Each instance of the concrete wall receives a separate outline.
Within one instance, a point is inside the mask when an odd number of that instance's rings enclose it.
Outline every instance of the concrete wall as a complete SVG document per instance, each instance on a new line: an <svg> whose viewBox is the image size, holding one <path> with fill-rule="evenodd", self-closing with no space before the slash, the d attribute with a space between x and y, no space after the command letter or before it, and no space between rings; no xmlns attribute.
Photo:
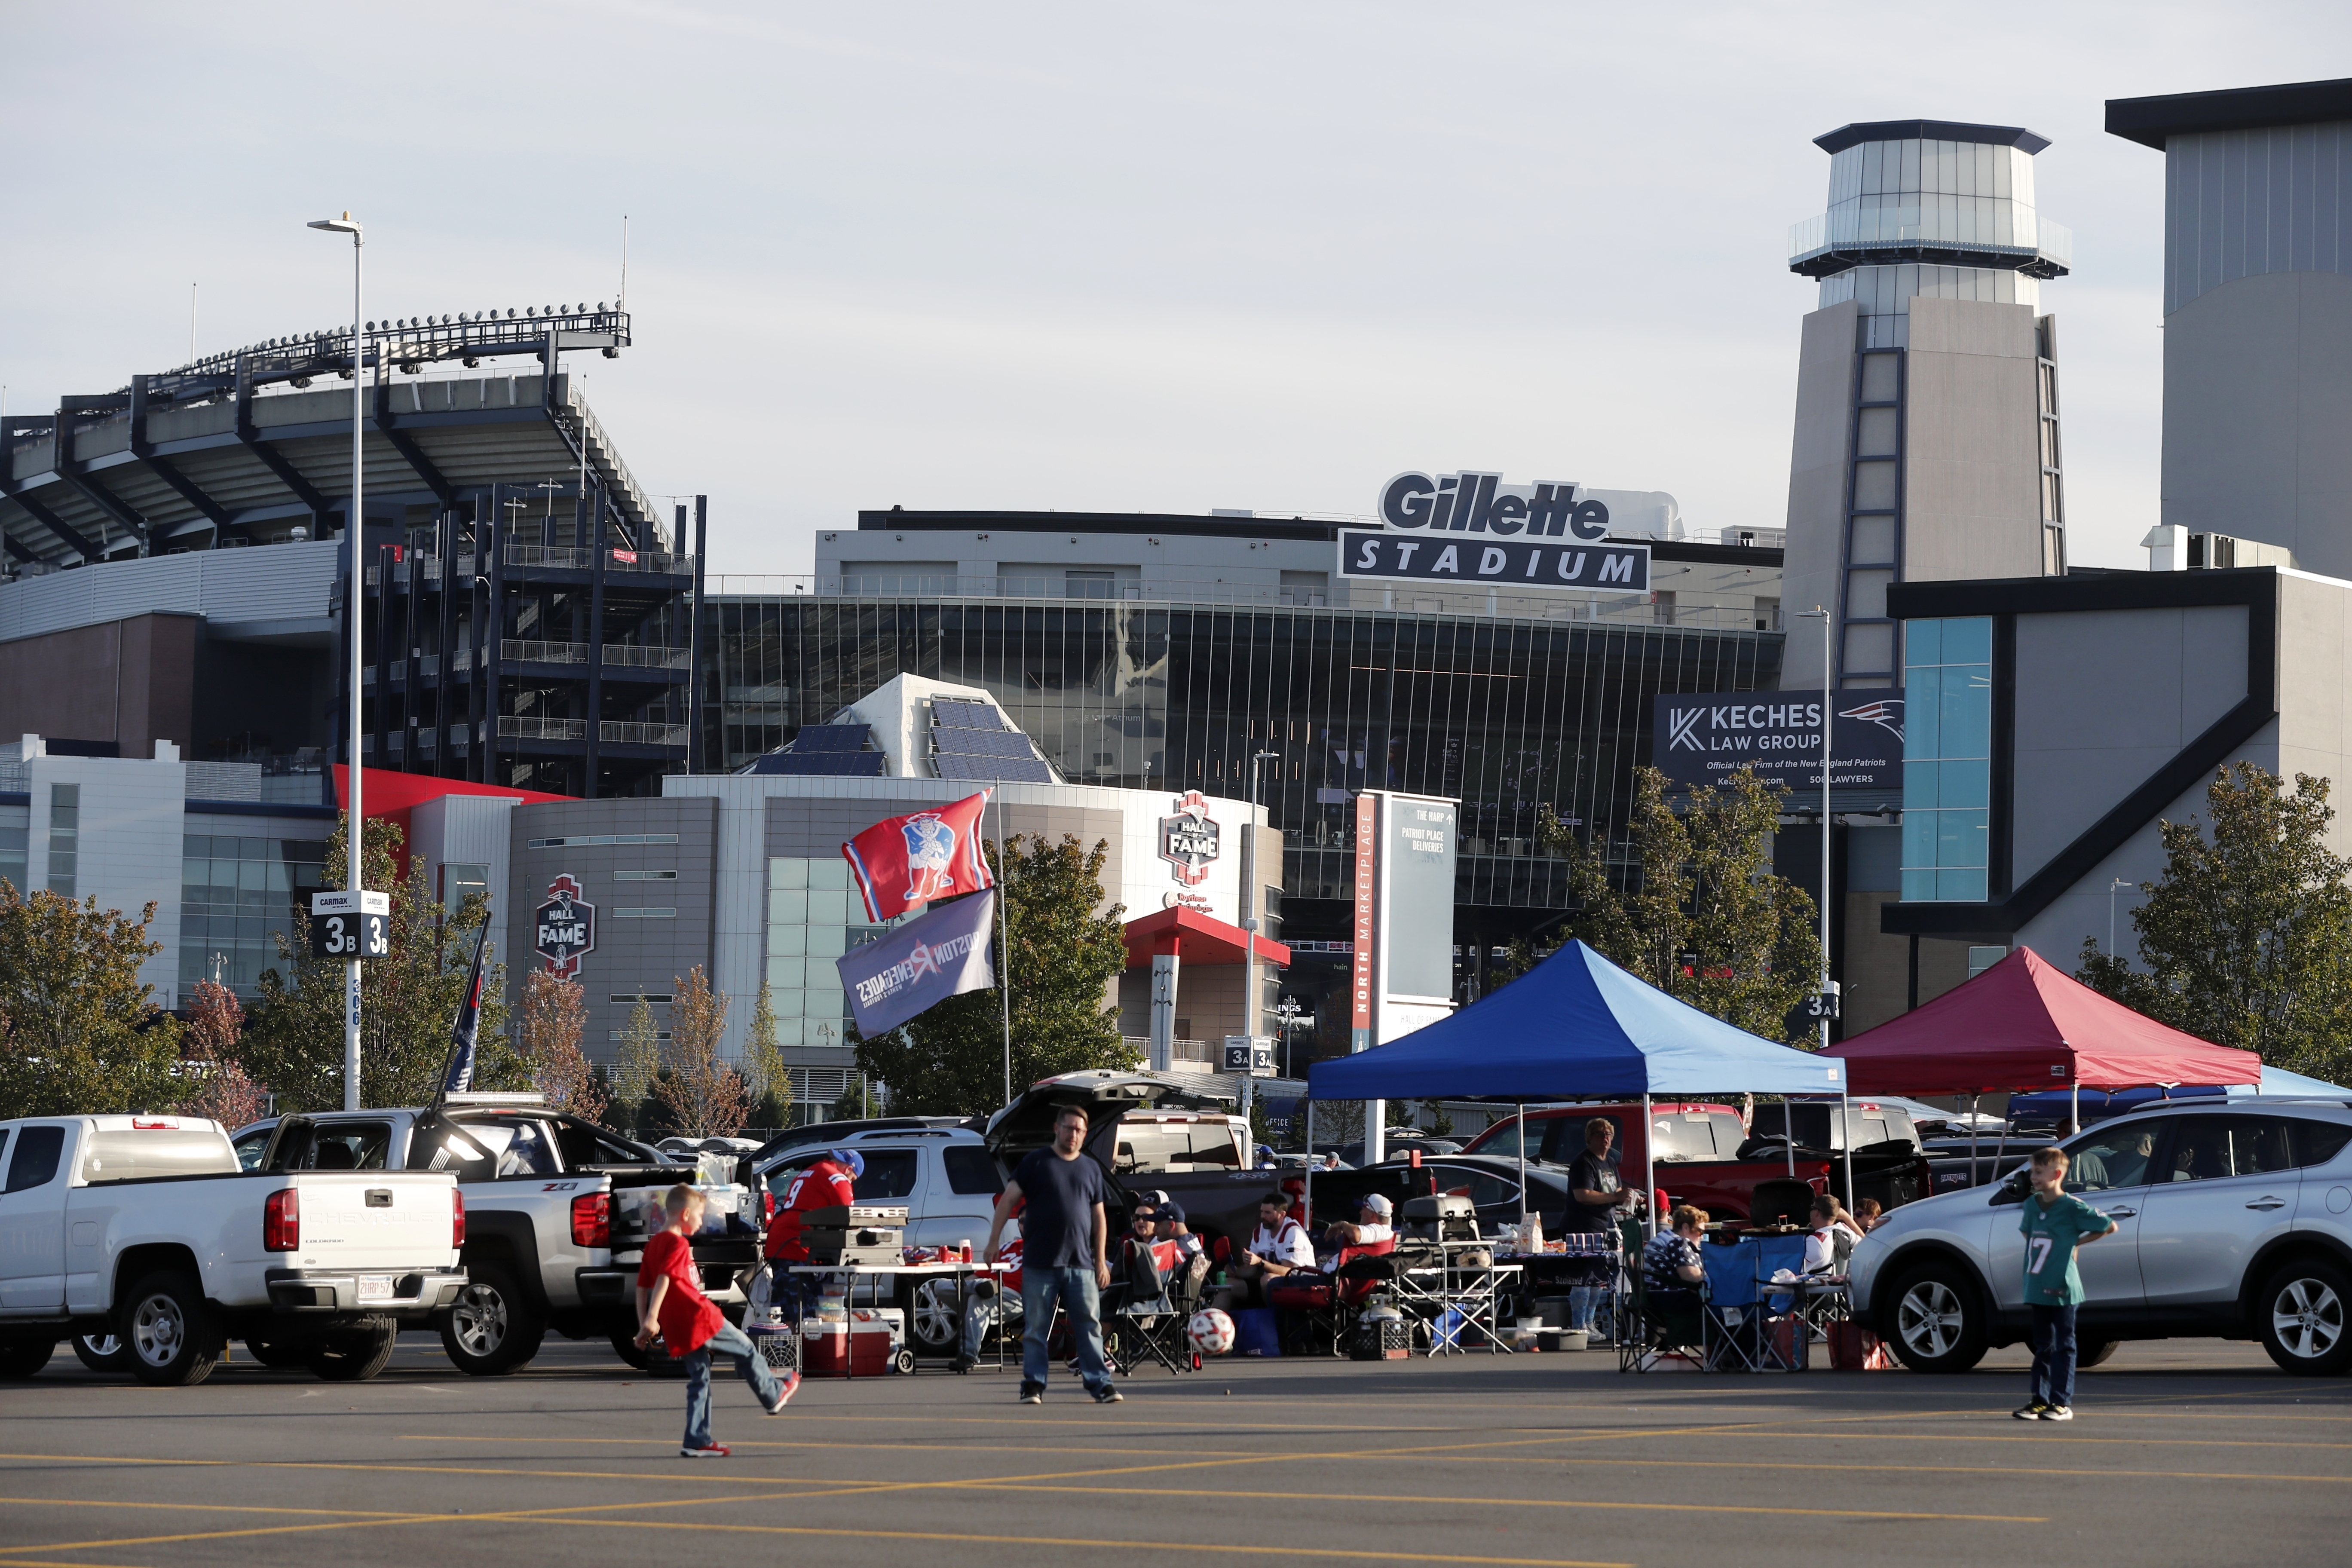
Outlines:
<svg viewBox="0 0 2352 1568"><path fill-rule="evenodd" d="M511 808L509 831L510 894L505 906L510 986L518 996L522 970L537 965L535 912L556 878L570 874L596 910L596 949L585 956L578 976L587 1008L583 1047L593 1060L609 1061L616 1051L611 1034L625 1027L634 1003L612 1001L615 994L675 994L677 981L697 966L713 976L717 903L717 810L714 801L689 799L631 799L528 804ZM572 844L534 848L537 839L675 835L677 842L653 844ZM730 1005L729 1037L740 1037L739 1008L747 1015L758 990L754 980L751 996ZM676 871L675 880L617 879L620 871ZM658 1026L667 1028L667 1010L656 1005ZM672 910L656 919L632 911Z"/></svg>
<svg viewBox="0 0 2352 1568"><path fill-rule="evenodd" d="M0 643L0 736L37 733L55 738L116 742L122 758L151 758L156 740L169 741L184 750L192 744L194 678L204 622L185 614L149 614Z"/></svg>
<svg viewBox="0 0 2352 1568"><path fill-rule="evenodd" d="M1849 300L1806 315L1801 327L1788 506L1783 605L1787 640L1781 663L1782 689L1808 689L1822 666L1822 622L1800 618L1799 612L1822 605L1836 610L1843 542L1846 489L1852 437L1854 361L1859 305Z"/></svg>
<svg viewBox="0 0 2352 1568"><path fill-rule="evenodd" d="M2306 270L2242 277L2202 291L2165 320L2161 521L2200 532L2215 531L2284 547L2303 571L2352 577L2352 276Z"/></svg>
<svg viewBox="0 0 2352 1568"><path fill-rule="evenodd" d="M1906 356L1903 580L1925 581L2042 575L2041 472L2035 310L2033 307L1920 297L1912 300L1909 351Z"/></svg>
<svg viewBox="0 0 2352 1568"><path fill-rule="evenodd" d="M2012 829L2011 886L2020 885L2246 695L2246 609L2227 605L2021 616L2017 617L2016 811Z"/></svg>

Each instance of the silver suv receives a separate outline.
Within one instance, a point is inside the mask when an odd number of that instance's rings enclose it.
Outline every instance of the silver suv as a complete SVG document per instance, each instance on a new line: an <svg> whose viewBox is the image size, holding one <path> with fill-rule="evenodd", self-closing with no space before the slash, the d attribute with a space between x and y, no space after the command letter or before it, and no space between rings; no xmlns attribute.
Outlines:
<svg viewBox="0 0 2352 1568"><path fill-rule="evenodd" d="M2118 1222L2117 1233L2083 1249L2078 1261L2086 1296L2079 1318L2079 1363L2096 1366L2123 1340L2175 1337L2259 1338L2277 1365L2297 1374L2337 1374L2352 1362L2352 1107L2340 1100L2250 1099L2202 1105L2162 1104L2102 1123L2063 1143L2072 1159L2065 1186ZM2028 1192L2021 1169L1995 1184L1938 1194L1895 1209L1856 1248L1850 1266L1856 1318L1871 1322L1914 1371L1956 1373L1973 1367L1991 1346L2022 1342L2027 1334L2018 1208Z"/></svg>

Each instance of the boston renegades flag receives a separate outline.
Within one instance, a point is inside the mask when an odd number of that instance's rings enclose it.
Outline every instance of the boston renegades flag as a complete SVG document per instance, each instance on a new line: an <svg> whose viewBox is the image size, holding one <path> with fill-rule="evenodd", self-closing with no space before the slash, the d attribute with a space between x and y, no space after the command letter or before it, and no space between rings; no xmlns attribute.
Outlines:
<svg viewBox="0 0 2352 1568"><path fill-rule="evenodd" d="M884 820L863 831L842 847L870 920L877 922L903 914L909 907L991 888L993 880L981 850L980 816L992 792L985 791L949 805Z"/></svg>
<svg viewBox="0 0 2352 1568"><path fill-rule="evenodd" d="M436 1104L443 1096L468 1091L474 1079L484 984L484 959L490 921L484 920L464 995L453 1022L452 1043L449 1062Z"/></svg>

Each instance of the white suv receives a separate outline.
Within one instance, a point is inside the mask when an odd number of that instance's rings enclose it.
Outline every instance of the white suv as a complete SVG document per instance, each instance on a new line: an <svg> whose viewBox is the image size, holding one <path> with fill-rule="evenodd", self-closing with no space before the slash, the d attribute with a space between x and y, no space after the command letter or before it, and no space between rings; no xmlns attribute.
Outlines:
<svg viewBox="0 0 2352 1568"><path fill-rule="evenodd" d="M2102 1123L2063 1143L2072 1159L2065 1186L2118 1222L2118 1230L2078 1255L2086 1296L2079 1318L2079 1363L2095 1366L2123 1340L2176 1337L2259 1338L2277 1365L2294 1373L2335 1374L2352 1365L2352 1107L2340 1100L2253 1099L2206 1104L2161 1104ZM1974 1366L1990 1346L2021 1342L2027 1334L2018 1209L2027 1187L2021 1170L1999 1184L1942 1194L1895 1209L1856 1248L1850 1266L1856 1318L1870 1321L1914 1371L1960 1372Z"/></svg>

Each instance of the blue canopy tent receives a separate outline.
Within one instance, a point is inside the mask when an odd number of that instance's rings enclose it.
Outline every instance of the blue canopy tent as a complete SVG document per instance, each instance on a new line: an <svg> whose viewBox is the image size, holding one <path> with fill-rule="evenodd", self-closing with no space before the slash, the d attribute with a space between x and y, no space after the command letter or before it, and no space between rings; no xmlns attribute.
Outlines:
<svg viewBox="0 0 2352 1568"><path fill-rule="evenodd" d="M1309 1068L1310 1110L1314 1100L1472 1099L1517 1103L1612 1095L1640 1096L1646 1109L1652 1097L1682 1098L1723 1091L1844 1098L1845 1064L1758 1037L1660 992L1579 942L1572 942L1524 976L1452 1016L1390 1044ZM1644 1195L1654 1191L1654 1163L1646 1137ZM1520 1142L1523 1205L1525 1142Z"/></svg>

